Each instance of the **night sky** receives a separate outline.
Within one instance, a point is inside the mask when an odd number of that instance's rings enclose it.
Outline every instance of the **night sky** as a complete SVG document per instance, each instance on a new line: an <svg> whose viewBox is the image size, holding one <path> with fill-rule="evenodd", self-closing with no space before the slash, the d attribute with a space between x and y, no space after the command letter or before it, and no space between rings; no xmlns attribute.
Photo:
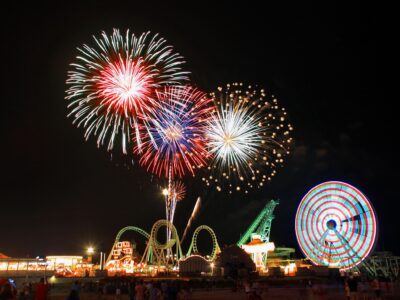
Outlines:
<svg viewBox="0 0 400 300"><path fill-rule="evenodd" d="M97 149L94 138L85 143L82 128L75 128L67 117L65 94L67 71L77 52L75 47L92 42L92 34L98 35L104 30L111 34L113 28L128 29L139 34L144 31L158 32L186 58L193 84L208 92L225 83L240 81L258 84L277 96L288 112L294 128L295 147L285 165L265 188L249 195L207 192L198 179L186 178L189 191L187 199L177 206L176 225L181 234L198 195L204 196L203 208L192 228L205 223L215 230L221 245L234 243L250 224L268 199L280 199L280 205L276 208L271 237L275 244L297 247L294 229L295 212L302 197L312 186L327 180L340 180L354 185L366 194L376 208L380 232L376 250L391 250L400 255L398 217L397 169L398 157L394 142L394 109L389 109L377 84L375 17L359 5L336 6L330 2L315 4L305 1L282 2L261 6L254 1L246 1L239 5L198 1L196 5L148 1L108 1L102 4L98 1L69 2L52 6L38 5L33 9L20 6L2 12L1 111L1 133L0 252L14 257L59 254L82 254L87 245L94 244L98 250L109 251L117 231L128 224L150 231L152 223L166 215L159 182L127 159L111 156L103 149ZM209 249L206 233L199 248ZM128 239L135 238L141 243L139 236L126 234Z"/></svg>

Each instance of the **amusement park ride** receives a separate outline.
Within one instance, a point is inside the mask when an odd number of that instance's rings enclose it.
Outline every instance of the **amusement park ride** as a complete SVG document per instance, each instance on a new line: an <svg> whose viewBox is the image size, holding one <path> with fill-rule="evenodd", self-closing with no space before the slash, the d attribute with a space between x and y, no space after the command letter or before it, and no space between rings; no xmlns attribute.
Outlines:
<svg viewBox="0 0 400 300"><path fill-rule="evenodd" d="M296 216L295 226L297 238L302 251L314 264L331 267L337 267L343 271L355 268L363 261L365 260L372 250L375 244L377 232L377 222L373 207L364 194L354 187L348 184L342 182L330 181L321 184L315 187L308 192L300 203Z"/></svg>
<svg viewBox="0 0 400 300"><path fill-rule="evenodd" d="M182 251L179 235L173 223L177 202L183 199L184 184L174 179L190 174L194 176L197 169L207 166L207 175L201 179L208 186L215 182L217 191L227 188L231 194L235 178L239 180L235 190L247 193L249 188L264 186L276 173L276 168L284 162L284 157L290 153L292 138L290 133L293 129L284 107L278 106L277 98L261 88L236 82L217 89L208 95L192 85L183 65L185 61L165 39L147 32L137 36L127 30L126 35L115 29L111 35L103 33L92 46L85 44L79 48L79 54L68 72L66 98L68 102L68 115L77 127L83 127L85 139L97 139L97 147L106 147L108 151L116 150L117 140L121 140L122 154L134 153L138 158L138 164L154 175L168 181L168 188L163 190L166 208L166 219L155 222L149 233L140 228L132 226L125 227L118 233L106 263L106 269L111 273L122 273L176 271L179 267L179 262L197 254L197 237L200 231L205 230L211 235L213 247L210 256L204 256L204 263L211 265L220 251L214 231L204 224L196 229L185 257ZM390 272L399 275L399 258L390 258L386 255L367 258L373 251L377 236L377 219L372 205L363 193L351 185L336 181L329 181L316 186L307 193L299 205L295 220L295 229L297 240L302 252L314 265L344 271L354 270L388 274L385 265L393 266ZM251 256L260 272L268 271L268 259L281 256L289 257L292 252L291 248L276 248L270 240L271 224L278 201L270 200L236 244ZM0 271L35 268L39 269L46 266L33 261L13 261L8 258L0 258ZM122 234L128 231L138 232L146 240L144 253L140 255L130 241L120 241ZM64 262L68 259L56 257L54 268L71 269ZM158 240L160 229L165 227L165 243ZM89 260L78 264L82 270L93 264ZM248 257L241 250L234 247L249 261Z"/></svg>
<svg viewBox="0 0 400 300"><path fill-rule="evenodd" d="M241 247L248 253L252 256L252 258L256 265L257 269L263 272L267 270L267 260L268 252L275 249L274 243L270 242L270 238L271 224L274 217L273 213L275 208L279 203L278 201L272 200L267 203L263 209L256 218L237 243L237 246Z"/></svg>
<svg viewBox="0 0 400 300"><path fill-rule="evenodd" d="M179 261L194 254L198 254L197 239L199 232L203 230L207 231L211 235L213 247L210 255L205 256L205 260L210 262L214 261L220 250L216 236L214 232L210 227L203 225L195 229L187 254L184 256L181 248L179 236L174 225L166 220L158 220L152 227L150 234L140 228L133 226L128 226L120 230L117 235L114 244L106 262L105 266L109 274L123 274L146 273L156 274L160 272L177 271ZM133 255L132 243L125 241L120 241L122 234L128 231L133 231L139 233L146 241L146 247L142 256L137 255ZM158 233L163 226L167 228L171 235L167 241L163 243L158 240Z"/></svg>
<svg viewBox="0 0 400 300"><path fill-rule="evenodd" d="M372 276L395 277L399 276L400 257L394 256L386 252L377 253L370 257L376 243L378 229L375 211L371 203L361 191L347 183L336 181L330 181L319 184L308 192L301 201L296 214L295 227L297 239L300 247L305 256L315 265L320 266L334 267L339 269L343 272L362 272Z"/></svg>
<svg viewBox="0 0 400 300"><path fill-rule="evenodd" d="M270 240L271 225L274 218L274 211L279 202L273 199L267 203L236 244L249 254L260 274L273 276L278 269L283 275L294 276L299 270L299 274L307 269L324 271L333 268L345 272L353 272L389 278L398 278L400 274L400 257L394 256L389 252L377 252L371 256L377 237L377 218L371 203L361 191L346 183L335 181L330 181L318 185L310 190L303 198L298 208L295 220L295 232L301 250L308 260L292 258L295 249L276 247ZM180 238L174 225L166 220L158 220L152 227L150 233L138 227L128 226L119 231L105 265L108 275L153 275L169 272L189 273L201 269L207 274L214 274L213 269L221 250L214 232L209 226L201 225L195 229L186 255L182 250ZM0 255L0 274L14 275L20 272L36 272L45 269L60 276L85 276L94 267L90 262L85 262L81 256L48 256L40 263L32 259L18 259ZM208 255L200 254L197 239L200 231L205 231L211 236L212 250ZM134 243L120 238L129 231L139 234L144 240L145 248L143 254L139 254ZM160 236L166 235L170 231L170 237L163 242L159 241ZM64 273L66 269L71 269L70 275ZM309 262L316 266L313 268Z"/></svg>
<svg viewBox="0 0 400 300"><path fill-rule="evenodd" d="M197 245L197 238L200 231L204 230L208 232L212 239L212 250L211 254L207 256L207 259L213 261L216 259L218 253L221 251L218 243L217 238L213 230L209 226L205 225L201 225L195 229L189 249L186 255L186 257L188 257L193 254L195 253L199 253L199 251Z"/></svg>
<svg viewBox="0 0 400 300"><path fill-rule="evenodd" d="M197 227L194 231L191 242L186 255L182 254L179 236L174 225L166 220L159 220L152 227L150 234L140 228L133 226L129 226L122 229L118 232L114 244L106 262L106 268L109 274L160 273L158 272L176 271L180 262L185 261L192 256L201 257L211 265L215 265L213 263L221 251L215 233L211 227L204 225ZM270 242L270 238L271 224L274 217L273 213L275 208L280 202L271 199L265 206L237 243L237 245L245 250L252 258L256 265L258 271L263 272L267 272L267 262L268 252L284 250L289 253L292 253L290 248L279 248L275 249L274 243ZM128 231L133 231L140 234L145 240L146 247L142 256L134 254L133 245L129 242L120 240L122 235ZM198 249L197 239L200 231L205 231L211 236L212 244L212 249L210 255L201 256ZM157 238L161 228L166 227L171 234L170 238L165 243L161 243Z"/></svg>
<svg viewBox="0 0 400 300"><path fill-rule="evenodd" d="M330 181L318 185L309 191L302 200L298 208L295 221L295 231L300 248L309 261L317 267L334 268L338 269L342 272L360 272L367 273L372 276L399 276L400 264L400 258L386 253L378 253L374 256L370 256L376 242L377 234L377 219L372 205L363 193L351 185L336 181ZM220 250L215 233L210 227L203 225L195 229L188 251L183 255L179 236L175 227L172 223L166 220L159 220L153 226L149 234L139 227L130 226L123 228L117 235L111 252L106 263L106 268L110 274L125 273L156 273L168 271L178 271L179 263L193 256L200 257L208 264L212 266ZM271 224L274 218L274 211L279 202L270 199L236 244L250 255L260 273L267 273L270 266L276 267L275 261L282 268L291 267L296 268L303 260L295 261L289 257L295 252L293 248L275 248L274 243L270 241ZM146 247L142 256L138 255L130 242L120 241L121 237L126 231L134 231L140 234L146 241ZM210 254L202 256L198 254L197 236L203 230L207 231L212 238L212 250ZM157 239L159 232L162 227L167 228L171 235L164 244Z"/></svg>

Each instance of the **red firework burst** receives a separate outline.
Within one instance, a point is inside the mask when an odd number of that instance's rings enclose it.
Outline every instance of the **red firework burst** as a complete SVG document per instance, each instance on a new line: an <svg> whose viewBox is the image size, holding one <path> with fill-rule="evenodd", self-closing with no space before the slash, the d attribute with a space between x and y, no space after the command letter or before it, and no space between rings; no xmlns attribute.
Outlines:
<svg viewBox="0 0 400 300"><path fill-rule="evenodd" d="M73 123L85 128L85 139L96 135L98 146L106 146L109 151L113 150L115 143L121 142L122 150L126 155L133 134L135 138L134 144L140 148L141 144L139 126L148 126L143 120L151 115L151 111L157 109L157 102L155 98L155 90L163 86L184 84L188 81L187 72L181 70L181 66L184 62L179 54L174 52L171 46L167 45L165 40L148 32L138 36L127 31L123 36L116 28L110 36L103 32L100 38L94 37L95 42L92 46L84 45L78 49L80 54L76 57L77 61L70 65L74 68L68 72L66 98L69 102L68 106L69 110L68 116L74 117Z"/></svg>
<svg viewBox="0 0 400 300"><path fill-rule="evenodd" d="M177 176L182 177L187 172L194 174L194 169L204 167L210 155L206 148L206 144L204 132L212 109L211 100L202 92L190 86L170 86L156 92L159 103L159 109L153 111L153 115L147 119L148 124L147 129L142 128L141 132L142 148L143 152L140 160L140 164L146 166L148 171L171 179ZM135 152L138 153L138 147L135 147Z"/></svg>
<svg viewBox="0 0 400 300"><path fill-rule="evenodd" d="M135 61L129 59L125 59L120 58L119 61L111 63L101 71L101 74L98 82L99 94L102 98L102 104L107 105L110 109L123 111L126 114L133 112L138 112L149 111L154 105L154 101L149 97L152 91L153 77L151 73L145 67L141 60Z"/></svg>
<svg viewBox="0 0 400 300"><path fill-rule="evenodd" d="M177 200L175 201L179 201L183 200L186 194L186 188L182 181L175 181L172 185L172 197L173 197Z"/></svg>

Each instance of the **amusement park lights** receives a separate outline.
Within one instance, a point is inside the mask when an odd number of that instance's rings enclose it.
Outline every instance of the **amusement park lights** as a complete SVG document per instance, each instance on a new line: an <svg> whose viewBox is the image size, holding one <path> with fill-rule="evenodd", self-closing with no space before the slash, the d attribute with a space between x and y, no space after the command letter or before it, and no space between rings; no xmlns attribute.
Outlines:
<svg viewBox="0 0 400 300"><path fill-rule="evenodd" d="M220 253L220 248L215 233L210 227L203 225L195 229L193 236L186 255L183 254L181 247L181 240L175 227L172 223L165 220L160 220L153 224L150 234L141 228L132 226L128 226L121 229L116 236L114 244L105 264L107 270L113 273L123 271L126 273L133 273L135 270L141 272L147 271L154 272L161 271L167 267L171 270L177 270L177 261L183 261L192 256L199 256L200 251L197 246L197 239L199 232L204 230L209 233L212 239L212 250L210 255L205 255L208 263L213 263L218 253ZM143 255L139 258L133 257L132 247L131 243L127 241L121 241L122 235L129 231L133 231L141 235L145 240L146 248ZM159 231L163 227L168 227L173 237L168 241L164 242L158 241Z"/></svg>
<svg viewBox="0 0 400 300"><path fill-rule="evenodd" d="M314 264L334 267L338 267L343 270L350 269L361 263L373 249L376 240L377 232L377 222L374 210L371 204L364 194L354 187L346 183L335 181L330 181L318 185L312 189L305 195L300 204L297 211L295 224L296 236L302 251Z"/></svg>

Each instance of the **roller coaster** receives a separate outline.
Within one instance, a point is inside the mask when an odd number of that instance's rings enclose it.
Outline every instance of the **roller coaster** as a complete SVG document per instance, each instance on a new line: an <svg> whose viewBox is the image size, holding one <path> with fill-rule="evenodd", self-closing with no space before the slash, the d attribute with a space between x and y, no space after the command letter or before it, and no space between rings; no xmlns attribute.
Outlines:
<svg viewBox="0 0 400 300"><path fill-rule="evenodd" d="M193 254L191 253L199 253L197 246L197 239L199 232L203 230L207 231L210 235L212 239L212 245L213 245L211 254L206 257L209 257L209 260L215 260L216 256L220 252L220 248L215 234L213 230L209 226L205 225L201 225L195 229L189 249L186 256L189 256Z"/></svg>
<svg viewBox="0 0 400 300"><path fill-rule="evenodd" d="M193 254L199 254L197 243L198 234L204 230L210 234L212 242L212 250L210 254L203 256L209 261L214 261L220 249L215 232L209 226L203 225L196 228L193 234L192 240L186 255L183 254L178 233L175 226L167 220L162 219L155 222L151 229L150 233L138 227L132 226L128 226L121 229L117 234L112 248L106 262L106 270L108 265L115 265L116 261L122 260L121 255L121 236L128 231L136 232L144 238L146 247L143 254L140 259L136 258L135 264L142 270L152 269L161 270L161 269L172 270L176 269L180 260ZM158 239L158 234L161 228L166 227L171 234L170 239L164 243L160 242ZM124 253L132 265L134 260L135 260L132 255L132 251Z"/></svg>

